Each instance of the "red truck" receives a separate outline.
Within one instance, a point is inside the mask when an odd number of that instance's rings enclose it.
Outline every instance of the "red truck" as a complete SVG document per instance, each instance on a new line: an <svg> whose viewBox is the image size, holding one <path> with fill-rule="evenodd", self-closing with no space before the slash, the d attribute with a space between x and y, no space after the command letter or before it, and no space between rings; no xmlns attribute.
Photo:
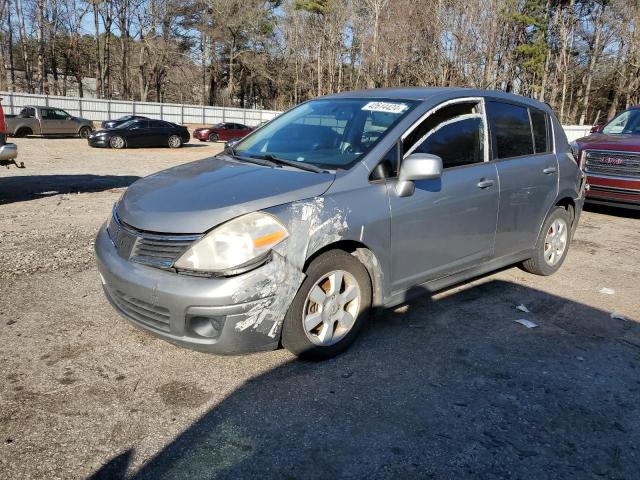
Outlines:
<svg viewBox="0 0 640 480"><path fill-rule="evenodd" d="M599 125L594 127L591 134L575 141L571 146L587 176L590 187L586 197L586 202L636 209L640 209L640 105L628 109L618 115L606 125Z"/></svg>
<svg viewBox="0 0 640 480"><path fill-rule="evenodd" d="M4 114L2 106L1 97L0 99L0 166L7 166L14 164L20 167L23 166L17 164L15 160L17 157L17 147L15 144L6 142L7 135L6 134L6 126Z"/></svg>

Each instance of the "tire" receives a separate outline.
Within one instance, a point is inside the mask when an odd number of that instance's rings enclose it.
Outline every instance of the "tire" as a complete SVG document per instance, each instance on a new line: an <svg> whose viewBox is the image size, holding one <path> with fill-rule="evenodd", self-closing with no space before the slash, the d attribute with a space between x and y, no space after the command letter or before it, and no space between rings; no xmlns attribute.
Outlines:
<svg viewBox="0 0 640 480"><path fill-rule="evenodd" d="M109 145L111 148L118 149L122 149L126 147L126 143L124 139L120 136L116 135L116 136L111 137L109 141Z"/></svg>
<svg viewBox="0 0 640 480"><path fill-rule="evenodd" d="M87 139L91 133L92 131L93 130L89 127L85 126L86 127L82 127L79 131L79 137L83 139Z"/></svg>
<svg viewBox="0 0 640 480"><path fill-rule="evenodd" d="M556 272L563 263L566 258L571 240L572 229L571 228L571 217L568 211L561 207L554 207L543 224L538 239L534 248L534 255L529 259L523 262L522 268L530 273L543 276L547 276Z"/></svg>
<svg viewBox="0 0 640 480"><path fill-rule="evenodd" d="M312 261L306 272L307 276L298 291L284 319L281 344L292 353L302 358L312 360L324 360L338 355L351 345L360 332L371 309L372 289L370 277L364 265L354 256L341 250L332 250L322 254ZM343 294L332 294L335 283L340 287L336 290Z"/></svg>
<svg viewBox="0 0 640 480"><path fill-rule="evenodd" d="M213 133L209 135L209 142L216 142L220 139L219 138L218 134L214 133Z"/></svg>
<svg viewBox="0 0 640 480"><path fill-rule="evenodd" d="M20 128L19 130L15 132L14 136L17 138L23 138L33 134L32 130L29 128Z"/></svg>
<svg viewBox="0 0 640 480"><path fill-rule="evenodd" d="M180 148L182 145L182 139L177 135L171 135L168 140L168 146L171 148Z"/></svg>

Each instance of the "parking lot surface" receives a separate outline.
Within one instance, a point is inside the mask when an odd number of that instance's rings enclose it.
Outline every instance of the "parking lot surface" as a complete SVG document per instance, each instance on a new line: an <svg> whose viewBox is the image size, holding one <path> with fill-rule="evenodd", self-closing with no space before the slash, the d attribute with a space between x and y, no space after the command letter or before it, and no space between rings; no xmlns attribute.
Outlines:
<svg viewBox="0 0 640 480"><path fill-rule="evenodd" d="M16 139L26 169L0 170L0 478L338 478L597 478L636 479L640 470L640 215L610 208L585 211L564 267L552 277L534 277L514 267L377 315L354 346L342 356L322 363L300 362L285 350L224 358L181 349L138 331L119 317L104 298L93 259L93 238L125 187L143 175L217 153L222 145L193 143L182 149L96 150L77 139ZM526 318L539 326L529 329L516 321ZM515 309L524 304L530 313Z"/></svg>

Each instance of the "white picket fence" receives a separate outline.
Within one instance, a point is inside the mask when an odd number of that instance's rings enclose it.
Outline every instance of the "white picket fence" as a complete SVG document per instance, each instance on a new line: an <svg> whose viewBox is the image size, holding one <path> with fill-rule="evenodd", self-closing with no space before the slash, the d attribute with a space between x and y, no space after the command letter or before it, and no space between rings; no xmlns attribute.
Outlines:
<svg viewBox="0 0 640 480"><path fill-rule="evenodd" d="M260 122L272 119L282 112L267 110L262 110L166 103L137 102L114 100L92 99L73 97L25 94L27 93L0 92L5 114L17 115L25 105L47 106L63 109L73 115L95 121L101 121L136 114L180 124L199 124L208 125L223 122L241 123L250 126L257 126Z"/></svg>

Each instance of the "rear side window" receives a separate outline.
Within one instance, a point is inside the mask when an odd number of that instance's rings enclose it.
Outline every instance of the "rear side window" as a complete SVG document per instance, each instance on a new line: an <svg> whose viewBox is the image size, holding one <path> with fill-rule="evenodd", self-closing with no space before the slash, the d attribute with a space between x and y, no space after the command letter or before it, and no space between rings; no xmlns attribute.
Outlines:
<svg viewBox="0 0 640 480"><path fill-rule="evenodd" d="M549 139L548 115L539 109L529 108L534 139L535 153L546 153L551 151Z"/></svg>
<svg viewBox="0 0 640 480"><path fill-rule="evenodd" d="M525 155L530 155L534 153L533 139L528 109L524 107L493 101L488 101L487 106L489 120L495 140L495 147L494 158L507 158Z"/></svg>
<svg viewBox="0 0 640 480"><path fill-rule="evenodd" d="M442 158L444 168L450 168L484 161L483 146L483 134L482 130L483 122L479 116L463 116L451 120L440 125L425 137L422 143L415 148L414 152L438 155Z"/></svg>

